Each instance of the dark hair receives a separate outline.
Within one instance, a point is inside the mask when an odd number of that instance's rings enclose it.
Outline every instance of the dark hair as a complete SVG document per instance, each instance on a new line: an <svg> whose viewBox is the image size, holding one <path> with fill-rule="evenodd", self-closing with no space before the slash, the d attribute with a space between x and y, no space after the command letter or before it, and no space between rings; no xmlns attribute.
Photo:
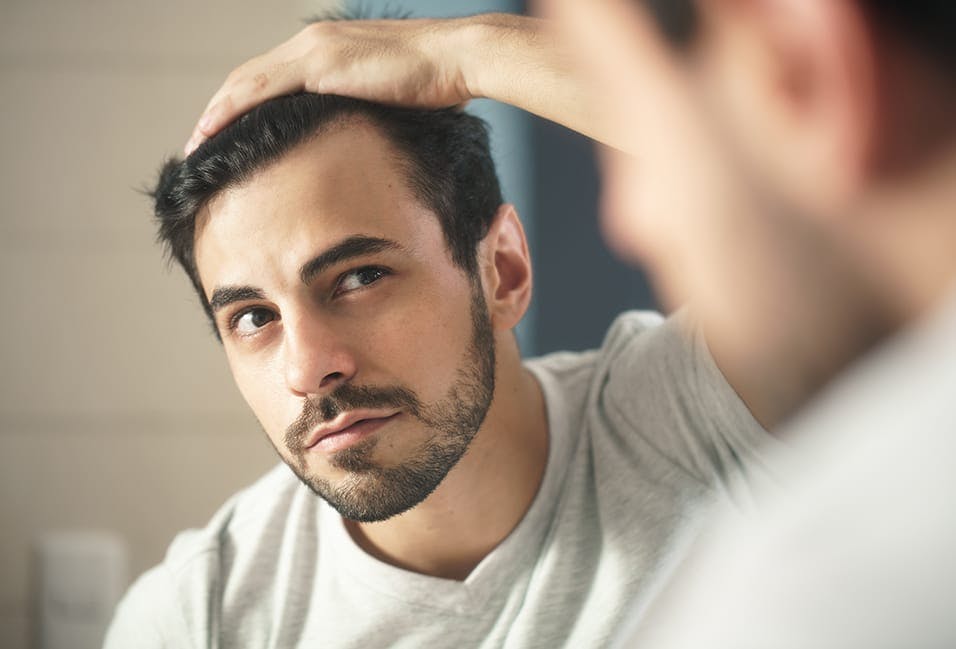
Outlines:
<svg viewBox="0 0 956 649"><path fill-rule="evenodd" d="M951 0L861 0L864 9L869 11L874 19L878 20L907 39L918 49L923 51L939 64L942 69L951 77L956 77L956 4Z"/></svg>
<svg viewBox="0 0 956 649"><path fill-rule="evenodd" d="M937 62L951 76L956 76L956 3L952 0L859 0L861 8L871 17L902 35ZM653 16L661 30L675 46L684 47L692 44L698 25L697 0L639 0Z"/></svg>
<svg viewBox="0 0 956 649"><path fill-rule="evenodd" d="M252 175L328 127L348 123L350 119L364 120L374 125L397 150L413 194L437 216L454 263L473 276L477 273L477 245L486 235L493 216L503 201L489 145L487 126L481 119L455 109L432 111L397 108L340 96L303 93L276 98L251 110L203 144L184 160L173 158L164 163L152 194L159 231L158 238L169 256L179 262L189 276L211 321L213 316L198 275L194 257L194 239L197 214L214 196L249 179Z"/></svg>

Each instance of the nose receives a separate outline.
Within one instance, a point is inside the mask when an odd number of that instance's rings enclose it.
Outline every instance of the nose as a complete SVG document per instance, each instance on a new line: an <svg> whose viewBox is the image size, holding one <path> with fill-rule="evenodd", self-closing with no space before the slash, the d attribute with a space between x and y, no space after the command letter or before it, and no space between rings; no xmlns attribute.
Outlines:
<svg viewBox="0 0 956 649"><path fill-rule="evenodd" d="M289 389L298 396L326 395L339 385L351 379L356 371L355 357L343 337L344 333L312 314L304 313L292 319L284 318L284 357L286 382Z"/></svg>

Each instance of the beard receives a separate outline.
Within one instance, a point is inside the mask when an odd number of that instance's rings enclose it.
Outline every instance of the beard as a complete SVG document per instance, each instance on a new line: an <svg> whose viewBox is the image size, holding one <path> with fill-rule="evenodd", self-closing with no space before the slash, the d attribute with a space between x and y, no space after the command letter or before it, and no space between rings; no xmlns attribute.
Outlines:
<svg viewBox="0 0 956 649"><path fill-rule="evenodd" d="M413 390L403 386L374 387L342 384L325 398L305 401L302 412L288 428L284 440L291 458L278 453L300 480L345 518L359 522L383 521L413 508L428 497L463 456L484 420L493 398L495 379L495 347L492 327L480 282L473 282L471 303L472 337L456 379L442 399L424 404ZM332 419L342 412L359 408L401 409L416 419L431 435L399 464L386 467L375 460L374 453L379 440L374 435L329 456L330 465L347 473L343 479L333 482L308 470L304 441L314 426Z"/></svg>

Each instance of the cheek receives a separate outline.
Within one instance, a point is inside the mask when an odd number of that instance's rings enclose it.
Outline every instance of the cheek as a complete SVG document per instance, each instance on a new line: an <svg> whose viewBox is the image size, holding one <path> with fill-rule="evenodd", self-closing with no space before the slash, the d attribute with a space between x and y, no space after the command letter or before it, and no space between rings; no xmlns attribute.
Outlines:
<svg viewBox="0 0 956 649"><path fill-rule="evenodd" d="M412 389L425 401L431 401L444 394L457 377L457 372L471 343L472 329L470 302L464 289L459 288L450 299L446 293L422 293L407 301L401 307L382 315L363 329L363 335L354 341L357 349L361 383L363 373L371 383L389 382L402 384Z"/></svg>
<svg viewBox="0 0 956 649"><path fill-rule="evenodd" d="M604 155L602 161L603 183L601 229L608 246L620 257L629 262L640 266L647 271L659 297L666 306L673 307L679 305L686 297L686 276L689 237L687 233L693 231L693 225L682 219L667 193L659 190L662 179L656 176L661 169L644 169L636 159L619 153Z"/></svg>
<svg viewBox="0 0 956 649"><path fill-rule="evenodd" d="M657 240L650 230L653 226L653 220L648 219L648 207L645 203L646 193L641 189L642 179L636 164L630 157L617 152L605 151L601 157L603 184L601 200L601 229L605 242L617 255L632 262L649 263L653 255L653 247L648 245Z"/></svg>
<svg viewBox="0 0 956 649"><path fill-rule="evenodd" d="M688 207L678 194L689 191L688 187L674 188L675 177L667 177L667 167L653 165L619 153L610 153L602 156L603 187L601 228L606 242L617 255L647 271L660 300L667 309L674 309L688 300L695 284L701 280L699 265L704 254L706 224L701 225L695 213L701 206Z"/></svg>
<svg viewBox="0 0 956 649"><path fill-rule="evenodd" d="M299 411L285 388L284 375L274 360L254 360L247 358L238 358L227 353L228 362L235 383L244 399L270 438L279 444L287 426L298 416Z"/></svg>

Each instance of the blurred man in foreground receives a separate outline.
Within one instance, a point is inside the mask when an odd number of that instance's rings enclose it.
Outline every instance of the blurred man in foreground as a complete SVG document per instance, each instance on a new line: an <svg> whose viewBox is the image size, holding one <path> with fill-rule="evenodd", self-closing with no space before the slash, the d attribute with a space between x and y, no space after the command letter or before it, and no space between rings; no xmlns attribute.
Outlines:
<svg viewBox="0 0 956 649"><path fill-rule="evenodd" d="M713 344L738 371L758 382L774 375L767 358L803 366L808 393L823 388L779 433L795 447L779 464L783 483L763 490L755 517L723 511L651 611L637 610L620 646L752 648L956 647L956 562L950 549L956 544L956 405L952 398L956 377L956 58L956 10L950 2L781 1L658 3L658 25L640 8L621 2L597 3L584 11L572 1L552 4L587 59L609 105L622 109L614 122L642 162L617 157L606 166L611 210L666 285L692 291ZM639 111L661 100L670 141L651 130ZM699 189L697 200L681 203L655 191L680 182ZM704 259L708 267L677 267L681 250ZM672 41L666 44L659 27L666 27Z"/></svg>
<svg viewBox="0 0 956 649"><path fill-rule="evenodd" d="M302 87L370 96L389 101L451 105L479 95L507 101L580 130L635 156L607 155L607 226L619 246L647 263L669 301L693 300L720 366L742 392L766 391L769 421L804 407L785 432L797 450L779 465L786 475L781 489L766 488L757 517L741 522L725 514L652 611L634 612L637 639L651 647L942 647L956 644L951 602L956 601L956 563L949 548L956 544L956 405L951 397L956 380L956 296L956 136L956 11L951 3L814 0L652 2L653 12L623 0L588 3L558 0L539 4L558 19L572 48L531 21L457 31L460 55L440 57L443 30L432 25L427 35L378 31L399 44L386 64L373 53L359 63L336 58L337 36L301 37L242 67L213 100L196 133L207 134L268 94ZM375 85L376 71L408 70L408 84ZM579 53L586 59L583 73L567 63ZM784 366L793 381L778 380Z"/></svg>

